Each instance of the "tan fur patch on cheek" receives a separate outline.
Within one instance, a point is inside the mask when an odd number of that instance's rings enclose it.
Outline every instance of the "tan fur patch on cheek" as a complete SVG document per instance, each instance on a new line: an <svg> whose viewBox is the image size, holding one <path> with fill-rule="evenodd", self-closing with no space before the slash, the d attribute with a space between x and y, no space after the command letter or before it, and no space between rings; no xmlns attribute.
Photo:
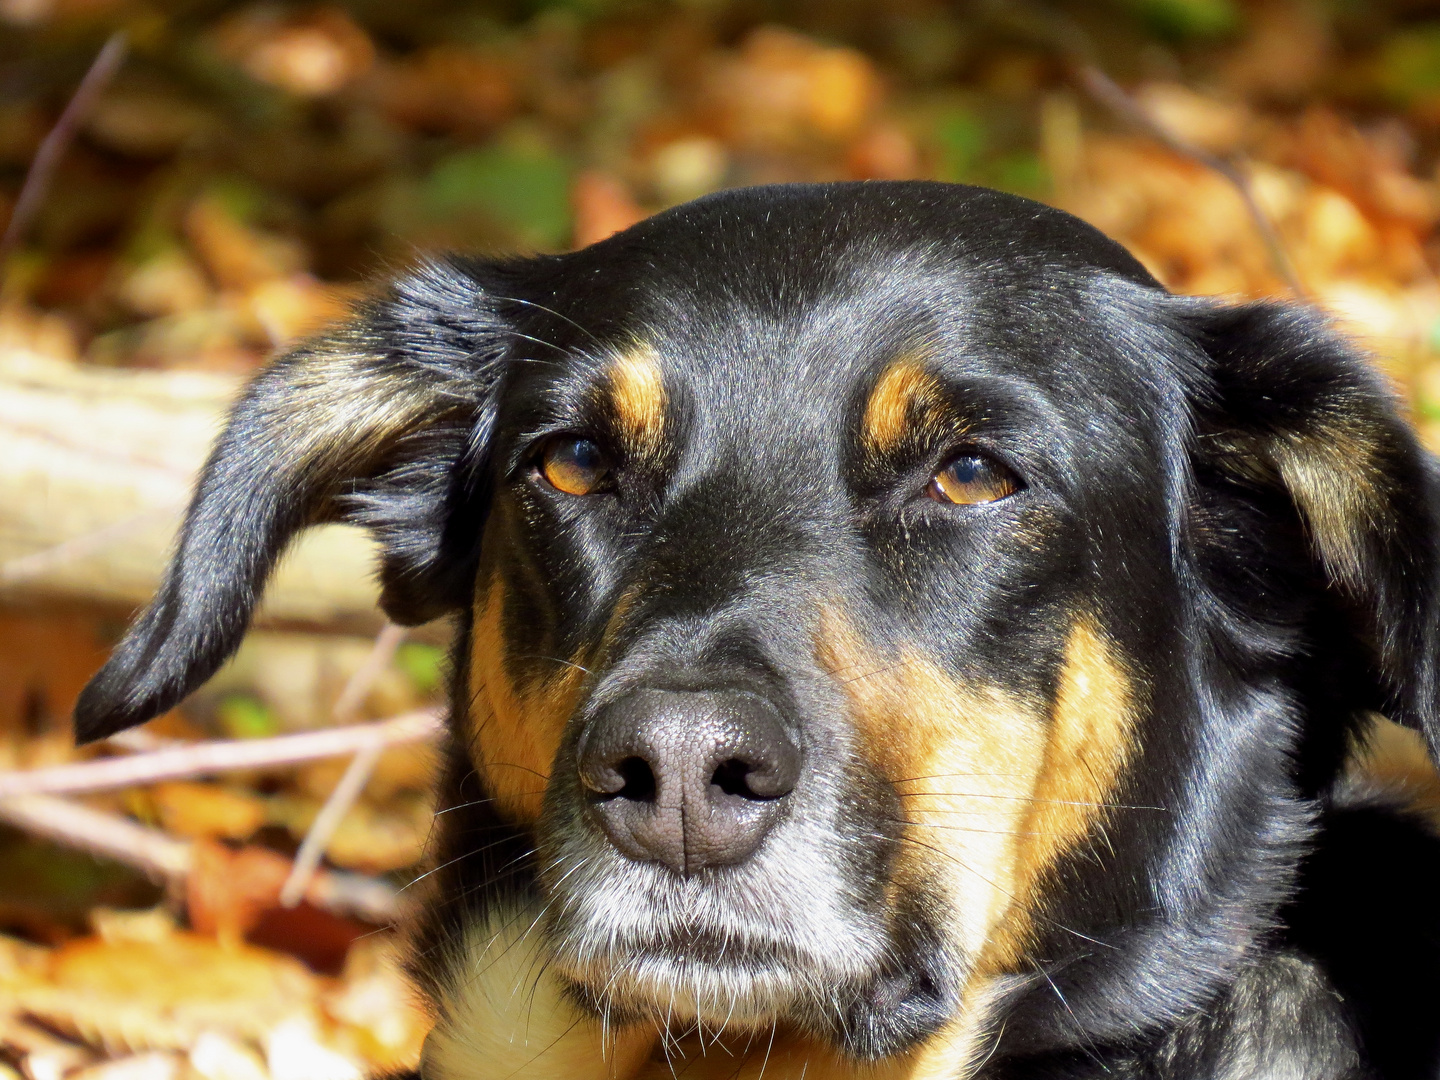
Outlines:
<svg viewBox="0 0 1440 1080"><path fill-rule="evenodd" d="M607 371L608 390L618 425L632 449L641 454L653 454L659 449L663 436L666 396L661 373L654 349L648 345L639 345L615 360Z"/></svg>
<svg viewBox="0 0 1440 1080"><path fill-rule="evenodd" d="M1107 807L1115 802L1115 793L1123 771L1137 748L1134 728L1137 717L1134 685L1120 662L1114 646L1091 617L1081 615L1071 627L1038 778L1020 835L1015 877L1016 901L1011 915L993 939L981 964L995 970L1017 970L1032 928L1032 913L1039 901L1045 873L1066 852L1100 827Z"/></svg>
<svg viewBox="0 0 1440 1080"><path fill-rule="evenodd" d="M922 655L908 654L888 661L865 647L845 621L828 615L820 638L819 661L834 673L850 699L863 750L900 794L906 824L896 876L902 886L938 880L951 908L953 923L947 930L958 952L972 958L979 954L1014 893L1017 835L1022 828L1042 760L1044 736L1041 708L991 687L963 687Z"/></svg>
<svg viewBox="0 0 1440 1080"><path fill-rule="evenodd" d="M885 453L892 451L917 430L934 433L946 425L947 413L943 391L937 379L917 357L905 356L891 363L880 376L867 402L863 422L863 439L872 452Z"/></svg>
<svg viewBox="0 0 1440 1080"><path fill-rule="evenodd" d="M987 1051L987 1016L998 974L1023 971L1047 872L1064 853L1100 827L1124 768L1134 753L1135 691L1112 645L1091 617L1077 617L1068 636L1056 698L1050 709L992 686L962 684L925 657L910 652L888 660L867 647L842 617L825 613L816 653L847 693L863 752L896 787L906 825L894 881L900 887L939 891L951 916L946 936L971 971L956 1018L915 1054L914 1077L962 1076Z"/></svg>
<svg viewBox="0 0 1440 1080"><path fill-rule="evenodd" d="M471 755L500 811L520 821L533 822L539 818L545 789L561 738L578 696L584 666L581 661L559 666L558 670L528 686L517 688L506 665L511 652L503 633L504 585L497 575L476 602L477 615L472 633L469 679L471 695Z"/></svg>

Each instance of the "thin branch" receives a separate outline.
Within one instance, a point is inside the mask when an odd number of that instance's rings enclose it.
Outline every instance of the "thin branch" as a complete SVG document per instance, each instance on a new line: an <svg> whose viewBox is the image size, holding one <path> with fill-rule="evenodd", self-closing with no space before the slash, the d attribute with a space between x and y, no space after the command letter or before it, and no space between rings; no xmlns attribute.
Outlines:
<svg viewBox="0 0 1440 1080"><path fill-rule="evenodd" d="M443 729L440 710L426 709L375 722L261 739L217 740L117 758L0 773L0 800L23 795L92 792L160 781L257 768L272 768L354 753L377 743L389 746L436 739Z"/></svg>
<svg viewBox="0 0 1440 1080"><path fill-rule="evenodd" d="M0 268L19 243L47 193L54 171L95 102L118 70L127 52L127 36L124 30L113 33L101 49L55 124L36 151L0 242Z"/></svg>
<svg viewBox="0 0 1440 1080"><path fill-rule="evenodd" d="M1036 42L1062 58L1079 88L1096 102L1174 152L1220 174L1236 188L1268 254L1275 271L1299 300L1309 298L1273 224L1255 198L1247 176L1230 161L1211 153L1178 136L1139 105L1101 68L1091 37L1075 19L1047 4L1015 0L977 0L975 11L978 17L1021 37Z"/></svg>
<svg viewBox="0 0 1440 1080"><path fill-rule="evenodd" d="M281 890L280 901L283 907L293 907L302 899L335 831L364 789L385 747L378 741L359 750L311 825L298 851L290 874ZM388 622L378 634L370 652L345 686L334 706L333 717L339 724L354 719L374 682L390 663L408 631Z"/></svg>
<svg viewBox="0 0 1440 1080"><path fill-rule="evenodd" d="M153 879L174 886L181 884L195 866L194 845L160 831L68 800L45 795L29 795L0 799L0 821L45 839L137 868ZM323 872L316 876L303 896L311 905L378 925L393 922L403 907L397 889L383 881L349 873Z"/></svg>
<svg viewBox="0 0 1440 1080"><path fill-rule="evenodd" d="M339 782L332 791L313 822L297 852L293 866L280 894L280 905L287 908L296 906L304 896L334 833L363 790L385 747L377 742L357 752Z"/></svg>
<svg viewBox="0 0 1440 1080"><path fill-rule="evenodd" d="M332 720L337 724L347 724L353 721L357 715L376 679L388 667L408 632L406 628L387 622L377 636L368 655L343 688L332 709Z"/></svg>
<svg viewBox="0 0 1440 1080"><path fill-rule="evenodd" d="M1255 198L1248 177L1230 161L1196 146L1171 131L1132 99L1121 87L1093 62L1085 61L1074 65L1075 79L1089 96L1175 153L1188 158L1220 174L1232 184L1240 196L1278 275L1297 298L1306 299L1307 293L1272 222Z"/></svg>
<svg viewBox="0 0 1440 1080"><path fill-rule="evenodd" d="M54 842L125 863L142 871L154 880L174 883L183 879L192 869L193 853L190 843L175 839L163 832L77 803L47 795L22 795L0 799L0 819L12 826Z"/></svg>

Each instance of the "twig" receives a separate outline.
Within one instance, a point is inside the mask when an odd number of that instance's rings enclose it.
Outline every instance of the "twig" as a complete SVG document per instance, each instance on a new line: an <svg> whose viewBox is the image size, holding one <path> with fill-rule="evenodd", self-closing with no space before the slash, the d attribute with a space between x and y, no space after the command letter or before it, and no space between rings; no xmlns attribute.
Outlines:
<svg viewBox="0 0 1440 1080"><path fill-rule="evenodd" d="M335 831L364 788L385 747L377 742L359 751L351 760L339 783L332 791L313 822L297 852L291 871L280 893L280 906L290 908L298 904L304 896Z"/></svg>
<svg viewBox="0 0 1440 1080"><path fill-rule="evenodd" d="M389 666L398 648L403 642L408 632L406 628L388 622L378 634L368 655L343 688L332 709L332 719L337 724L346 724L353 721L378 676Z"/></svg>
<svg viewBox="0 0 1440 1080"><path fill-rule="evenodd" d="M1088 34L1075 19L1048 5L1018 0L977 0L976 15L1009 32L1036 42L1061 57L1081 90L1101 105L1174 152L1220 174L1236 188L1278 275L1299 300L1308 296L1271 221L1255 199L1248 178L1232 162L1188 143L1148 113L1105 73L1096 58L1096 50Z"/></svg>
<svg viewBox="0 0 1440 1080"><path fill-rule="evenodd" d="M183 879L192 867L192 849L189 843L175 839L162 832L80 804L46 795L22 795L0 799L0 819L13 826L52 841L125 863L141 870L154 880L172 882Z"/></svg>
<svg viewBox="0 0 1440 1080"><path fill-rule="evenodd" d="M159 830L64 799L43 795L27 795L0 799L0 820L44 839L135 867L154 879L173 886L181 884L195 866L194 844L176 839ZM303 896L312 905L379 925L394 921L401 907L398 891L386 882L349 873L323 872L316 876Z"/></svg>
<svg viewBox="0 0 1440 1080"><path fill-rule="evenodd" d="M1096 64L1087 61L1074 65L1075 77L1081 88L1095 100L1177 154L1189 158L1221 175L1234 186L1241 198L1277 273L1297 298L1304 299L1308 295L1269 217L1255 199L1249 180L1232 162L1192 144L1171 131L1137 103Z"/></svg>
<svg viewBox="0 0 1440 1080"><path fill-rule="evenodd" d="M396 745L438 738L442 728L440 710L426 709L375 722L261 739L212 741L124 757L0 773L0 800L23 795L93 792L167 780L255 768L271 768L354 753L373 744Z"/></svg>
<svg viewBox="0 0 1440 1080"><path fill-rule="evenodd" d="M293 907L302 899L335 831L366 785L385 747L378 741L359 750L312 823L298 851L291 871L281 891L280 900L282 907ZM333 718L340 723L353 719L377 677L390 663L407 633L405 628L388 623L377 636L369 654L347 683L334 706Z"/></svg>
<svg viewBox="0 0 1440 1080"><path fill-rule="evenodd" d="M80 125L123 61L127 48L127 36L123 30L113 33L101 49L55 124L37 149L0 242L0 268L19 243L45 196L55 169L75 135Z"/></svg>

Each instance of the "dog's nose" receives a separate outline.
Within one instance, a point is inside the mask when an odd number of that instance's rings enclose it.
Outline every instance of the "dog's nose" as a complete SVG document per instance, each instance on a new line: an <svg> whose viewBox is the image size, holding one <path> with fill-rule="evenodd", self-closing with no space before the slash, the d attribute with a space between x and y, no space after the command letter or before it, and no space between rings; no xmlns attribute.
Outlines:
<svg viewBox="0 0 1440 1080"><path fill-rule="evenodd" d="M631 693L606 708L582 734L578 754L580 778L591 795L591 809L616 847L634 859L660 862L681 874L742 861L754 851L781 816L800 773L801 753L787 735L777 712L761 699L745 693L644 690Z"/></svg>

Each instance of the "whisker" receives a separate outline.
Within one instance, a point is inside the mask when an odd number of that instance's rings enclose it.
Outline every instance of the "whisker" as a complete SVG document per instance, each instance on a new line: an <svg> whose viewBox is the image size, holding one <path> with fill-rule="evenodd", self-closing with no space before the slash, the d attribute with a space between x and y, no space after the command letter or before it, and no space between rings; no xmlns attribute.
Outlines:
<svg viewBox="0 0 1440 1080"><path fill-rule="evenodd" d="M607 349L610 347L589 330L571 318L556 310L540 303L521 298L508 296L495 296L495 300L520 304L540 310L564 321L587 336L597 345L603 349Z"/></svg>
<svg viewBox="0 0 1440 1080"><path fill-rule="evenodd" d="M926 791L924 792L896 792L897 798L922 798L926 797L947 798L981 798L1097 808L1169 812L1168 807L1134 804L1120 804L1079 800L1068 800L1026 796L979 792L958 792L952 791L936 792ZM968 811L936 811L945 812L965 813Z"/></svg>

